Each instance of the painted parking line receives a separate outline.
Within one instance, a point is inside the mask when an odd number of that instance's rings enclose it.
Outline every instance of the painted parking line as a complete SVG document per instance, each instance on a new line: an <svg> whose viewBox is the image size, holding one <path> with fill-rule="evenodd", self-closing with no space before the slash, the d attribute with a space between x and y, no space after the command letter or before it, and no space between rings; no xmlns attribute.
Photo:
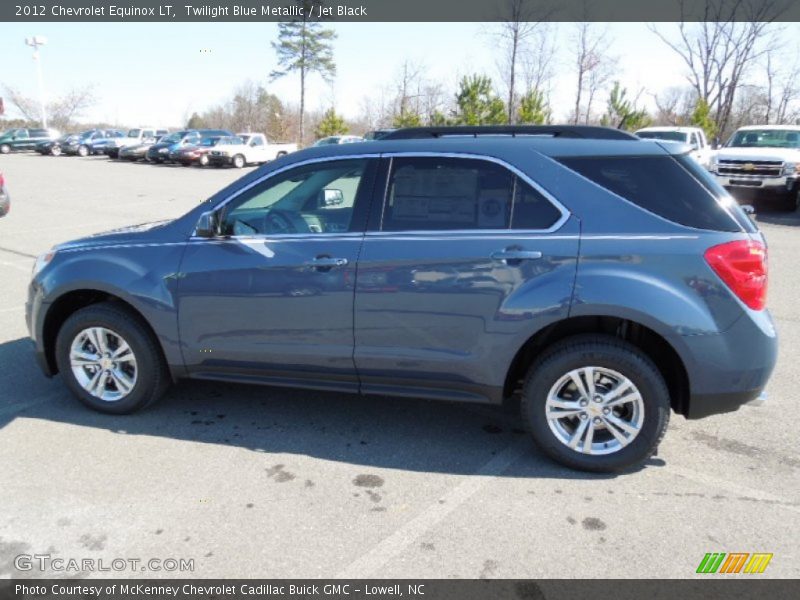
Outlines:
<svg viewBox="0 0 800 600"><path fill-rule="evenodd" d="M336 578L349 579L361 579L371 577L390 561L412 545L429 530L441 522L483 488L489 485L505 472L513 463L531 451L531 440L516 440L504 450L495 456L474 473L447 493L439 498L421 513L406 523L336 575Z"/></svg>

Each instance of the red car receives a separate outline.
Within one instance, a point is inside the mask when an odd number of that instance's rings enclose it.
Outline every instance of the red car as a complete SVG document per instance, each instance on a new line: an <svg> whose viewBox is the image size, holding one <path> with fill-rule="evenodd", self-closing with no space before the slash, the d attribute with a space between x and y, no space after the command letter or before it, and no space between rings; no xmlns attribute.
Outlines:
<svg viewBox="0 0 800 600"><path fill-rule="evenodd" d="M10 197L7 189L5 183L5 179L2 173L0 173L0 217L5 216L10 210Z"/></svg>
<svg viewBox="0 0 800 600"><path fill-rule="evenodd" d="M218 143L222 136L212 136L203 138L195 145L190 145L182 147L177 150L170 153L169 160L183 164L185 166L189 166L194 163L204 166L208 165L208 152Z"/></svg>

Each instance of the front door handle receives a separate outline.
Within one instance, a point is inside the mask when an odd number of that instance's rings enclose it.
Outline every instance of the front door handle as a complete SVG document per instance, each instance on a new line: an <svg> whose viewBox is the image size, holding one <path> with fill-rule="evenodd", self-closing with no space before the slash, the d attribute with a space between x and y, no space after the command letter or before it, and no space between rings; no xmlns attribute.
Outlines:
<svg viewBox="0 0 800 600"><path fill-rule="evenodd" d="M316 270L327 271L336 268L340 268L345 266L349 263L347 258L338 258L326 256L319 256L304 264Z"/></svg>
<svg viewBox="0 0 800 600"><path fill-rule="evenodd" d="M508 248L507 249L493 252L491 255L492 260L508 262L517 262L525 260L534 260L542 258L543 254L539 251L533 251L520 249Z"/></svg>

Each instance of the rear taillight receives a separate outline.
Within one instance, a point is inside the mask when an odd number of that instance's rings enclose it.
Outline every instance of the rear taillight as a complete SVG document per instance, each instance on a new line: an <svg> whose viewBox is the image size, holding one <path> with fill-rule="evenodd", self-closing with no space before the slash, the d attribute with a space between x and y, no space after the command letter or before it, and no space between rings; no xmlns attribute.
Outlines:
<svg viewBox="0 0 800 600"><path fill-rule="evenodd" d="M0 188L2 188L4 186L5 182L4 177L2 173L0 173Z"/></svg>
<svg viewBox="0 0 800 600"><path fill-rule="evenodd" d="M761 242L749 240L738 240L711 247L704 254L705 259L718 276L722 279L741 301L753 310L761 310L765 308L767 292L767 251L765 245Z"/></svg>

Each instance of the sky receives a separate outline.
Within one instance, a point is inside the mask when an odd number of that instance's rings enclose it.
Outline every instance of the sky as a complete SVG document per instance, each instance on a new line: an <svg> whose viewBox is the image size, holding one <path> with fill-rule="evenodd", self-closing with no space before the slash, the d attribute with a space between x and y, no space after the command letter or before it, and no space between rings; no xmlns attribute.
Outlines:
<svg viewBox="0 0 800 600"><path fill-rule="evenodd" d="M81 117L85 122L100 121L128 125L181 126L191 114L229 99L235 87L248 79L263 84L283 100L299 102L299 77L290 75L270 84L268 74L278 66L271 44L277 37L277 23L0 23L0 84L18 88L28 95L38 97L36 73L31 49L23 43L26 37L43 34L49 41L41 51L46 94L55 98L70 88L92 84L98 102ZM480 71L498 81L496 24L460 23L336 23L331 26L338 32L334 52L338 72L333 86L313 75L307 91L307 109L327 109L335 100L337 111L349 118L358 118L364 97L390 85L406 58L424 65L428 77L454 91L461 75ZM616 57L614 77L633 94L643 88L652 91L685 84L685 71L678 57L642 23L606 23L610 54ZM574 23L555 24L561 49L552 99L556 119L565 117L574 100L575 75L566 58L575 27ZM641 103L652 109L654 104L650 95L642 94ZM663 31L674 34L674 24L658 24ZM14 109L6 104L7 116L15 116Z"/></svg>

